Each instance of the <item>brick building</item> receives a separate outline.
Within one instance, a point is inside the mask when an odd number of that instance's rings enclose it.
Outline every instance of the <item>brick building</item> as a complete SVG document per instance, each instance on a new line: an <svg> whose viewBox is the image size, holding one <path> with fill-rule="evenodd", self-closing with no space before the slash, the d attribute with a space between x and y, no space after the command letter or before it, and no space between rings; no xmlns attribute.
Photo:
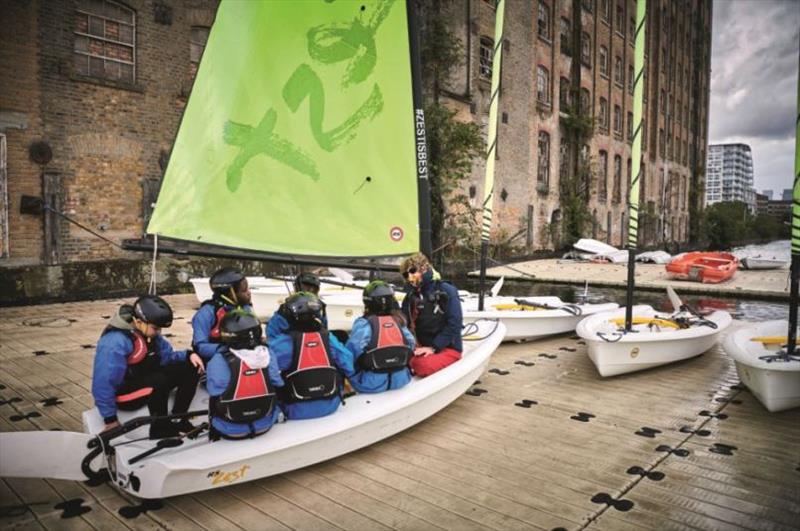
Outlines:
<svg viewBox="0 0 800 531"><path fill-rule="evenodd" d="M593 135L579 150L581 163L588 167L592 178L586 180L586 203L593 220L586 235L620 246L626 227L626 195L630 176L633 97L633 38L635 19L635 0L533 0L506 2L495 193L496 226L503 235L518 234L529 248L558 247L558 224L561 218L560 182L575 172L568 162L573 149L564 128L579 93L581 106L594 121ZM644 178L642 182L642 244L690 240L690 213L702 209L707 140L712 6L710 0L652 0L648 1L644 118ZM494 27L494 3L490 0L453 1L448 8L452 29L465 47L464 63L442 94L461 119L474 121L485 128L488 120ZM476 207L482 202L483 164L475 165L469 192ZM573 6L579 6L580 27L574 27ZM572 61L580 60L579 74L572 71Z"/></svg>
<svg viewBox="0 0 800 531"><path fill-rule="evenodd" d="M142 258L138 254L126 253L51 214L39 215L19 214L22 195L45 197L48 203L113 241L141 235L185 104L197 64L216 11L216 0L125 0L0 0L3 22L0 26L0 142L4 146L0 174L0 267L74 262L113 258Z"/></svg>
<svg viewBox="0 0 800 531"><path fill-rule="evenodd" d="M35 215L19 213L23 195L45 197L49 204L113 241L142 235L217 5L217 0L0 0L3 23L0 27L0 267L80 263L122 258L141 259L141 255L124 252L50 213ZM587 185L587 204L595 220L590 235L619 245L623 232L630 157L632 37L635 0L514 0L507 3L495 211L505 232L524 234L528 248L551 248L560 214L559 182L570 170L560 153L568 151L560 123L568 116L571 94L578 94L596 122L591 140L579 151L594 175ZM644 221L646 241L688 240L691 203L701 201L707 133L711 0L650 1L648 7L648 72L646 86ZM494 23L493 1L455 0L448 5L448 19L466 47L465 63L442 95L465 119L487 124ZM483 163L476 163L470 192L478 205L482 196ZM580 28L572 27L574 2L580 2ZM581 60L579 85L570 71L572 60Z"/></svg>

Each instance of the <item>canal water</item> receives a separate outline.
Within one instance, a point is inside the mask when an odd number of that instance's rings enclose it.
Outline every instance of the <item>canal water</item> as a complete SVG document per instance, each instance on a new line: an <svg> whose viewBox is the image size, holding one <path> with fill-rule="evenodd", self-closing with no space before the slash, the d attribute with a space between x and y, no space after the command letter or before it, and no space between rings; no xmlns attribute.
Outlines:
<svg viewBox="0 0 800 531"><path fill-rule="evenodd" d="M625 288L597 287L589 285L587 290L585 286L506 280L499 295L528 296L556 296L567 302L578 302L584 299L589 303L615 302L623 306L626 298ZM700 311L719 309L727 310L736 319L758 322L779 319L788 319L789 303L787 302L703 295L694 295L682 294L678 289L678 293L684 302ZM790 240L782 240L759 245L752 245L734 249L733 253L738 257L753 256L782 259L788 262L790 258ZM634 297L635 304L647 304L661 311L672 311L672 307L665 291L636 290ZM475 292L479 291L477 279L470 277L462 279L457 283L459 288ZM495 280L491 280L486 284L490 287Z"/></svg>

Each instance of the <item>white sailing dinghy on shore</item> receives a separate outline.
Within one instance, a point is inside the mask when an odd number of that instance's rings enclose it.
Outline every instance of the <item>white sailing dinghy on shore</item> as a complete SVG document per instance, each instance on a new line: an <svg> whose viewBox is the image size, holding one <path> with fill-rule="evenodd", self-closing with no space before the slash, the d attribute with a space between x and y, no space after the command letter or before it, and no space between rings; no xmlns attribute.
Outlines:
<svg viewBox="0 0 800 531"><path fill-rule="evenodd" d="M734 360L741 380L770 413L800 406L800 350L798 346L798 313L800 309L800 79L798 79L797 92L796 136L792 210L789 320L745 325L728 336L724 344L725 350Z"/></svg>
<svg viewBox="0 0 800 531"><path fill-rule="evenodd" d="M642 127L644 56L646 0L639 0L636 5L636 26L634 56L634 81L633 116L634 130L632 152L632 179L628 196L628 231L627 250L629 254L627 282L626 307L616 311L599 313L589 317L578 324L576 332L587 344L588 354L601 376L612 376L645 369L689 358L703 353L714 345L720 332L730 325L732 318L727 312L717 311L707 316L698 315L683 304L671 288L667 289L675 312L667 315L656 312L651 306L634 306L633 302L640 198L640 179L642 175Z"/></svg>
<svg viewBox="0 0 800 531"><path fill-rule="evenodd" d="M410 28L412 2L378 0L371 2L240 2L222 0L217 12L147 231L154 235L212 248L238 249L274 261L332 264L350 260L431 253L426 141L414 30ZM261 436L248 440L210 442L201 425L192 436L157 440L141 439L146 425L158 419L118 414L125 426L97 435L103 423L95 409L83 414L87 434L60 432L0 433L0 476L103 480L104 463L113 485L140 498L157 498L229 485L285 472L338 456L391 436L431 416L464 393L484 371L490 357L505 336L505 326L497 321L483 321L465 326L463 358L437 373L386 393L351 396L335 413L319 419L281 422ZM198 390L193 416L207 415L207 396Z"/></svg>
<svg viewBox="0 0 800 531"><path fill-rule="evenodd" d="M497 321L482 321L465 327L464 350L461 360L424 379L415 378L404 388L376 394L359 394L348 398L334 414L317 419L288 421L276 424L268 433L252 439L209 441L207 432L194 439L187 437L157 441L147 439L147 426L136 421L146 410L119 414L122 422L130 421L130 431L117 430L114 438L98 435L104 422L95 408L83 413L86 434L67 432L22 432L0 433L0 477L42 477L73 480L102 479L107 473L100 470L104 467L117 487L140 498L160 498L225 486L283 473L336 457L382 440L408 428L433 415L463 394L486 369L491 355L505 336L505 327ZM208 409L208 397L203 390L197 392L190 411Z"/></svg>

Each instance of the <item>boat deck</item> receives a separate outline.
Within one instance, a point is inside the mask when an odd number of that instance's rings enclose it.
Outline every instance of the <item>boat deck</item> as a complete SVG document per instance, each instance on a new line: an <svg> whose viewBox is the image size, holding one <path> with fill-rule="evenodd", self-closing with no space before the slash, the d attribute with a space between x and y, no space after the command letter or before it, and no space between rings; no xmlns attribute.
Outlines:
<svg viewBox="0 0 800 531"><path fill-rule="evenodd" d="M39 529L484 529L797 529L800 516L800 410L769 415L748 391L740 388L733 363L718 349L690 361L641 373L601 380L576 336L565 335L541 341L503 346L493 356L489 369L467 394L432 418L390 439L331 461L283 475L159 501L141 502L104 485L94 488L79 482L0 478L0 528ZM101 301L0 309L0 431L58 429L81 431L81 412L92 404L90 385L94 343L121 300ZM177 316L170 333L178 346L188 343L195 299L193 295L168 296Z"/></svg>
<svg viewBox="0 0 800 531"><path fill-rule="evenodd" d="M686 280L670 279L663 264L636 263L636 289L663 291L668 286L672 286L678 293L691 293L738 297L785 300L789 299L789 269L763 270L738 270L731 279L717 284L709 284ZM591 286L627 287L627 264L580 262L556 259L541 259L517 263L507 267L501 266L489 268L487 272L487 278L499 278L503 275L508 279L583 285L587 280ZM477 276L479 272L473 271L469 276Z"/></svg>

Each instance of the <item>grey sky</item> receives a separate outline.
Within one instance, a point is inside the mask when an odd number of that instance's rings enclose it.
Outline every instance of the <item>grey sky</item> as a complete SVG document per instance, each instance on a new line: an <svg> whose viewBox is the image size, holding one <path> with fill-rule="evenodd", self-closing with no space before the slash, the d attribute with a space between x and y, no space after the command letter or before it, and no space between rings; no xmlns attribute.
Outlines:
<svg viewBox="0 0 800 531"><path fill-rule="evenodd" d="M793 177L797 91L798 55L800 48L800 0L714 0L713 9L709 143L740 142L750 144L753 153L756 190L773 189L778 199L783 188L791 188Z"/></svg>

